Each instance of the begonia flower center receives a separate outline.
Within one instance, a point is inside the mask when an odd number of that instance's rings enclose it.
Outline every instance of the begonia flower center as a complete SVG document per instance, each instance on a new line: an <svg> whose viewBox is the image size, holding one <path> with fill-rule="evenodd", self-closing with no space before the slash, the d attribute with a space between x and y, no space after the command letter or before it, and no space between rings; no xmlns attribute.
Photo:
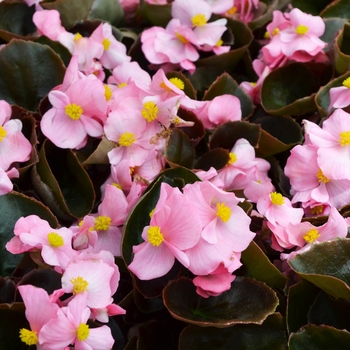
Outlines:
<svg viewBox="0 0 350 350"><path fill-rule="evenodd" d="M115 182L113 182L112 185L117 188L121 190L122 190L122 186L119 184Z"/></svg>
<svg viewBox="0 0 350 350"><path fill-rule="evenodd" d="M187 44L189 42L185 37L178 33L175 33L176 37L184 44Z"/></svg>
<svg viewBox="0 0 350 350"><path fill-rule="evenodd" d="M160 230L160 227L158 226L150 226L147 232L148 234L148 242L152 244L153 246L157 247L163 242L164 238Z"/></svg>
<svg viewBox="0 0 350 350"><path fill-rule="evenodd" d="M192 24L194 26L202 26L206 24L207 22L207 20L204 14L197 14L191 18Z"/></svg>
<svg viewBox="0 0 350 350"><path fill-rule="evenodd" d="M48 239L49 244L53 247L57 247L58 248L64 245L64 239L58 233L52 232L50 233L49 233L47 237Z"/></svg>
<svg viewBox="0 0 350 350"><path fill-rule="evenodd" d="M72 119L73 120L78 120L81 116L83 112L83 109L78 105L74 103L72 104L68 104L65 108L66 115Z"/></svg>
<svg viewBox="0 0 350 350"><path fill-rule="evenodd" d="M306 242L311 243L315 241L316 239L320 237L320 235L317 229L312 229L308 231L303 237Z"/></svg>
<svg viewBox="0 0 350 350"><path fill-rule="evenodd" d="M274 205L278 205L280 206L284 204L284 200L283 196L279 193L275 192L272 192L270 195L272 204Z"/></svg>
<svg viewBox="0 0 350 350"><path fill-rule="evenodd" d="M277 27L273 29L272 34L273 36L277 35L280 31L281 30Z"/></svg>
<svg viewBox="0 0 350 350"><path fill-rule="evenodd" d="M223 42L222 38L221 40L220 38L217 43L216 42L215 47L219 47L222 46Z"/></svg>
<svg viewBox="0 0 350 350"><path fill-rule="evenodd" d="M158 109L157 105L152 101L149 101L143 104L143 108L141 112L142 116L148 121L146 122L151 122L156 119L157 119Z"/></svg>
<svg viewBox="0 0 350 350"><path fill-rule="evenodd" d="M7 132L1 125L0 127L0 142L1 142L6 138Z"/></svg>
<svg viewBox="0 0 350 350"><path fill-rule="evenodd" d="M121 134L118 142L120 146L128 147L129 146L133 144L136 140L136 138L133 133L127 132L125 132Z"/></svg>
<svg viewBox="0 0 350 350"><path fill-rule="evenodd" d="M229 160L227 164L231 165L232 164L236 162L237 161L237 157L235 153L231 152L229 154Z"/></svg>
<svg viewBox="0 0 350 350"><path fill-rule="evenodd" d="M82 37L82 35L78 32L77 32L74 37L74 40L75 42L81 39Z"/></svg>
<svg viewBox="0 0 350 350"><path fill-rule="evenodd" d="M321 169L319 169L316 175L318 179L318 181L321 183L322 182L326 183L330 181L329 180L323 173Z"/></svg>
<svg viewBox="0 0 350 350"><path fill-rule="evenodd" d="M233 15L237 12L237 8L238 7L234 6L225 13L228 15Z"/></svg>
<svg viewBox="0 0 350 350"><path fill-rule="evenodd" d="M320 214L322 213L324 208L323 209L323 205L320 205L316 206L310 209L311 214L316 215Z"/></svg>
<svg viewBox="0 0 350 350"><path fill-rule="evenodd" d="M155 211L155 207L154 210L153 208L149 214L149 216L151 219Z"/></svg>
<svg viewBox="0 0 350 350"><path fill-rule="evenodd" d="M174 78L170 78L169 81L174 85L181 90L184 90L185 84L184 86L184 82L180 79L176 77L172 77Z"/></svg>
<svg viewBox="0 0 350 350"><path fill-rule="evenodd" d="M106 99L106 101L108 101L112 98L113 94L112 90L108 85L104 85L105 92L104 95Z"/></svg>
<svg viewBox="0 0 350 350"><path fill-rule="evenodd" d="M230 219L231 215L231 209L223 203L218 203L216 204L217 210L217 215L223 222L227 222Z"/></svg>
<svg viewBox="0 0 350 350"><path fill-rule="evenodd" d="M73 284L73 294L79 294L84 292L87 291L87 286L88 288L89 283L80 276L73 278L69 281Z"/></svg>
<svg viewBox="0 0 350 350"><path fill-rule="evenodd" d="M340 138L339 142L341 146L349 146L350 144L350 131L345 131L347 132L341 132L340 134Z"/></svg>
<svg viewBox="0 0 350 350"><path fill-rule="evenodd" d="M127 86L127 83L125 82L118 84L117 87L120 88Z"/></svg>
<svg viewBox="0 0 350 350"><path fill-rule="evenodd" d="M295 32L300 35L303 35L307 33L309 29L307 26L303 25L300 25L296 27Z"/></svg>
<svg viewBox="0 0 350 350"><path fill-rule="evenodd" d="M104 38L102 42L102 44L104 48L105 51L109 49L111 42L108 38Z"/></svg>
<svg viewBox="0 0 350 350"><path fill-rule="evenodd" d="M22 342L29 346L37 344L38 340L37 333L33 331L28 330L28 329L23 328L21 329L20 330L20 338Z"/></svg>
<svg viewBox="0 0 350 350"><path fill-rule="evenodd" d="M348 88L350 88L350 77L346 78L342 83L342 85Z"/></svg>
<svg viewBox="0 0 350 350"><path fill-rule="evenodd" d="M108 230L111 224L111 218L107 216L99 216L97 217L96 217L94 226L95 230L105 231Z"/></svg>
<svg viewBox="0 0 350 350"><path fill-rule="evenodd" d="M83 341L87 339L89 335L90 332L89 327L87 324L81 323L78 327L76 334L77 334L77 338L79 341Z"/></svg>

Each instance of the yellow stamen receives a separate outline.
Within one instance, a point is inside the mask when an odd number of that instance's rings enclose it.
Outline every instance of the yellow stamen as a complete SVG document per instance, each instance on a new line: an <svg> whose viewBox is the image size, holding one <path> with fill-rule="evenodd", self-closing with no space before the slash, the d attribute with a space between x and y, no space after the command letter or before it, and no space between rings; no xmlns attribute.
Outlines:
<svg viewBox="0 0 350 350"><path fill-rule="evenodd" d="M128 147L129 146L133 144L136 140L136 138L133 133L125 132L120 136L120 137L118 142L120 146Z"/></svg>
<svg viewBox="0 0 350 350"><path fill-rule="evenodd" d="M176 36L182 43L187 44L189 42L185 37L178 33L175 33Z"/></svg>
<svg viewBox="0 0 350 350"><path fill-rule="evenodd" d="M229 154L229 160L227 164L230 165L236 162L237 161L237 157L235 153L231 152Z"/></svg>
<svg viewBox="0 0 350 350"><path fill-rule="evenodd" d="M76 33L74 37L74 40L75 42L81 39L82 37L83 36L79 33Z"/></svg>
<svg viewBox="0 0 350 350"><path fill-rule="evenodd" d="M89 326L87 324L81 323L78 327L76 334L77 334L77 338L79 341L83 341L87 339L89 335L90 331L89 330Z"/></svg>
<svg viewBox="0 0 350 350"><path fill-rule="evenodd" d="M104 48L105 51L109 49L111 42L108 38L104 38L102 42L102 44Z"/></svg>
<svg viewBox="0 0 350 350"><path fill-rule="evenodd" d="M234 6L225 13L228 15L233 15L237 12L237 8L238 7Z"/></svg>
<svg viewBox="0 0 350 350"><path fill-rule="evenodd" d="M254 87L258 84L255 82L250 82L251 86Z"/></svg>
<svg viewBox="0 0 350 350"><path fill-rule="evenodd" d="M112 90L108 85L104 85L105 92L104 95L106 99L106 101L108 101L112 98L113 94Z"/></svg>
<svg viewBox="0 0 350 350"><path fill-rule="evenodd" d="M227 222L230 219L231 215L231 209L223 203L218 203L216 204L217 210L217 215L223 222Z"/></svg>
<svg viewBox="0 0 350 350"><path fill-rule="evenodd" d="M169 81L174 85L181 90L184 90L185 84L184 86L184 82L180 79L176 77L172 77L174 78L170 78Z"/></svg>
<svg viewBox="0 0 350 350"><path fill-rule="evenodd" d="M142 116L148 121L146 122L151 122L156 119L157 119L158 109L158 108L154 102L152 101L150 101L143 104L143 108L141 112Z"/></svg>
<svg viewBox="0 0 350 350"><path fill-rule="evenodd" d="M73 294L79 294L84 292L88 290L87 289L89 283L80 276L76 277L78 278L73 278L69 281L73 284Z"/></svg>
<svg viewBox="0 0 350 350"><path fill-rule="evenodd" d="M72 104L68 104L65 108L66 115L72 119L73 120L78 120L81 116L82 112L83 114L83 109L78 105L74 103Z"/></svg>
<svg viewBox="0 0 350 350"><path fill-rule="evenodd" d="M0 127L0 142L1 142L6 138L7 132L1 125Z"/></svg>
<svg viewBox="0 0 350 350"><path fill-rule="evenodd" d="M274 205L278 205L280 206L284 204L284 199L282 195L282 194L276 192L272 192L270 195L272 204Z"/></svg>
<svg viewBox="0 0 350 350"><path fill-rule="evenodd" d="M192 24L194 26L202 26L206 24L207 22L207 20L204 14L198 14L196 15L191 18Z"/></svg>
<svg viewBox="0 0 350 350"><path fill-rule="evenodd" d="M348 88L350 88L350 77L346 78L342 83L342 85Z"/></svg>
<svg viewBox="0 0 350 350"><path fill-rule="evenodd" d="M95 230L104 231L108 230L111 224L111 218L107 216L97 216L95 220L95 222L94 226Z"/></svg>
<svg viewBox="0 0 350 350"><path fill-rule="evenodd" d="M304 25L300 25L296 27L295 32L300 35L303 35L307 33L309 29L308 28L308 27Z"/></svg>
<svg viewBox="0 0 350 350"><path fill-rule="evenodd" d="M303 237L306 242L311 243L315 241L316 239L320 237L320 235L317 229L312 229L308 231Z"/></svg>
<svg viewBox="0 0 350 350"><path fill-rule="evenodd" d="M318 215L322 213L324 208L323 205L319 205L317 206L316 206L310 209L311 214L316 215Z"/></svg>
<svg viewBox="0 0 350 350"><path fill-rule="evenodd" d="M121 190L122 190L122 186L119 184L115 182L113 182L112 185L116 187Z"/></svg>
<svg viewBox="0 0 350 350"><path fill-rule="evenodd" d="M58 233L52 232L50 233L49 233L47 237L48 239L49 244L53 247L57 247L58 248L64 245L64 239Z"/></svg>
<svg viewBox="0 0 350 350"><path fill-rule="evenodd" d="M264 34L264 39L270 39L270 35L268 31L267 30Z"/></svg>
<svg viewBox="0 0 350 350"><path fill-rule="evenodd" d="M153 209L149 214L149 215L151 219L155 211L155 209Z"/></svg>
<svg viewBox="0 0 350 350"><path fill-rule="evenodd" d="M341 146L349 146L350 144L350 131L345 131L347 132L341 132L340 134L340 138L339 142Z"/></svg>
<svg viewBox="0 0 350 350"><path fill-rule="evenodd" d="M321 183L322 182L326 183L330 181L329 180L323 173L321 169L319 169L316 175L316 178L317 176L319 182Z"/></svg>
<svg viewBox="0 0 350 350"><path fill-rule="evenodd" d="M20 335L19 335L22 342L29 346L37 344L38 340L37 333L33 331L28 330L28 329L23 328L21 329L20 330Z"/></svg>
<svg viewBox="0 0 350 350"><path fill-rule="evenodd" d="M216 42L215 46L218 47L222 46L223 42L222 38L221 40L220 38L217 43Z"/></svg>
<svg viewBox="0 0 350 350"><path fill-rule="evenodd" d="M277 35L280 31L281 30L277 27L273 29L272 34L273 36Z"/></svg>
<svg viewBox="0 0 350 350"><path fill-rule="evenodd" d="M125 82L118 84L117 87L120 88L127 86L127 83Z"/></svg>
<svg viewBox="0 0 350 350"><path fill-rule="evenodd" d="M148 232L148 242L157 247L158 246L163 242L164 238L161 232L160 231L160 227L158 226L150 226L148 229L147 234Z"/></svg>

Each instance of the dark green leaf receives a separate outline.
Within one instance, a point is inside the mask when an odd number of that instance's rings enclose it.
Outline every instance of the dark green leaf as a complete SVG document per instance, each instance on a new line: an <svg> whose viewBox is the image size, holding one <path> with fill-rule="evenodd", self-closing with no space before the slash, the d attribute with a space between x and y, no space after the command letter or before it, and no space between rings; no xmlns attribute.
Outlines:
<svg viewBox="0 0 350 350"><path fill-rule="evenodd" d="M73 218L81 218L90 213L93 207L95 199L95 194L93 186L88 174L79 162L72 150L66 149L61 149L53 145L50 141L46 140L43 145L40 152L40 160L37 166L37 173L42 181L34 183L45 203L59 216L61 212L56 210L57 205L69 216ZM43 182L46 186L42 186ZM66 217L61 219L67 219Z"/></svg>
<svg viewBox="0 0 350 350"><path fill-rule="evenodd" d="M224 72L224 74L217 78L215 82L211 85L204 95L203 100L212 100L216 97L224 94L228 94L236 96L240 100L242 113L242 119L250 116L253 112L254 106L249 96L242 90L234 79L228 74Z"/></svg>
<svg viewBox="0 0 350 350"><path fill-rule="evenodd" d="M163 295L164 303L167 308L173 317L182 321L197 325L208 327L209 326L222 328L229 327L236 324L262 324L266 317L274 312L278 304L278 299L274 291L265 284L250 278L242 277L236 277L229 290L216 297L203 298L196 293L196 288L191 280L187 278L182 278L172 281L164 288Z"/></svg>
<svg viewBox="0 0 350 350"><path fill-rule="evenodd" d="M103 135L102 139L97 147L93 153L84 161L83 165L96 164L109 164L109 160L107 154L110 151L116 146L114 142L107 140Z"/></svg>
<svg viewBox="0 0 350 350"><path fill-rule="evenodd" d="M210 350L214 349L227 350L276 350L287 350L287 337L284 318L279 314L275 313L267 317L261 326L253 324L247 325L236 325L232 327L222 329L211 327L187 326L181 334L179 344L179 350Z"/></svg>
<svg viewBox="0 0 350 350"><path fill-rule="evenodd" d="M258 125L242 121L236 121L232 122L227 122L216 129L212 136L210 143L210 149L219 148L223 148L230 151L238 139L244 138L250 142L253 147L257 146L261 135L260 128Z"/></svg>
<svg viewBox="0 0 350 350"><path fill-rule="evenodd" d="M225 166L228 162L230 158L229 156L229 152L227 150L219 148L218 148L211 150L203 155L203 156L197 159L194 165L195 170L196 169L201 169L207 171L212 167L213 167L217 170L219 170Z"/></svg>
<svg viewBox="0 0 350 350"><path fill-rule="evenodd" d="M338 33L343 27L344 23L348 22L347 21L347 18L324 18L325 26L325 30L324 34L320 37L321 40L327 42L328 44L324 50L326 52L330 51L333 45L335 39ZM311 1L315 4L317 3L312 0Z"/></svg>
<svg viewBox="0 0 350 350"><path fill-rule="evenodd" d="M332 17L337 17L344 18L348 19L350 16L350 4L348 0L335 0L337 1L332 1L320 14L323 18Z"/></svg>
<svg viewBox="0 0 350 350"><path fill-rule="evenodd" d="M15 284L12 280L8 278L4 278L0 276L0 304L5 303L11 303L14 301L15 291L16 289Z"/></svg>
<svg viewBox="0 0 350 350"><path fill-rule="evenodd" d="M6 243L14 236L13 229L18 219L23 216L33 215L37 215L43 219L48 221L51 227L55 228L58 224L57 220L50 211L50 210L41 203L34 199L13 191L0 197L0 205L2 217L0 228L0 276L6 276L10 275L18 263L21 259L22 255L14 255L8 252L5 247Z"/></svg>
<svg viewBox="0 0 350 350"><path fill-rule="evenodd" d="M194 146L196 146L201 139L205 136L205 130L202 122L198 118L194 112L193 114L193 112L180 107L177 114L179 118L180 118L186 121L193 122L194 124L193 126L189 127L188 126L178 127L181 130L186 134Z"/></svg>
<svg viewBox="0 0 350 350"><path fill-rule="evenodd" d="M154 26L156 26L165 27L172 18L171 11L171 4L161 5L156 5L150 4L144 0L140 0L140 7L141 13L145 20L147 21Z"/></svg>
<svg viewBox="0 0 350 350"><path fill-rule="evenodd" d="M122 7L119 1L113 0L95 0L92 5L91 10L87 18L92 20L97 19L102 20L109 23L114 26L118 27L122 23L124 16L124 12Z"/></svg>
<svg viewBox="0 0 350 350"><path fill-rule="evenodd" d="M169 163L173 166L179 165L191 169L193 165L195 153L195 150L186 134L182 131L175 128L171 130L171 133L168 139L165 147L164 152L165 157Z"/></svg>
<svg viewBox="0 0 350 350"><path fill-rule="evenodd" d="M324 326L308 325L304 327L298 332L291 334L289 341L289 349L292 350L349 350L350 333L344 330L339 330L329 326Z"/></svg>
<svg viewBox="0 0 350 350"><path fill-rule="evenodd" d="M311 14L315 16L319 14L326 6L332 2L332 0L320 0L316 1L312 0L292 0L292 6L298 8L302 11Z"/></svg>
<svg viewBox="0 0 350 350"><path fill-rule="evenodd" d="M246 267L248 274L247 276L255 278L257 280L264 282L271 287L283 289L286 285L287 279L270 261L268 258L254 241L252 241L246 250L242 252L241 258L242 264Z"/></svg>
<svg viewBox="0 0 350 350"><path fill-rule="evenodd" d="M195 72L188 77L191 82L196 90L198 91L196 92L201 92L201 97L203 92L208 89L212 83L216 80L218 76L224 73L224 69L223 69L219 66L215 66L217 67L201 67L197 68Z"/></svg>
<svg viewBox="0 0 350 350"><path fill-rule="evenodd" d="M56 86L62 83L65 72L65 68L61 59L52 49L45 45L14 39L0 51L0 98L11 104L20 106L30 111L35 111L37 108L41 99L46 95Z"/></svg>
<svg viewBox="0 0 350 350"><path fill-rule="evenodd" d="M350 23L346 22L341 30L337 36L334 44L332 47L332 52L335 69L338 75L346 73L350 67L350 51L349 47L350 43Z"/></svg>
<svg viewBox="0 0 350 350"><path fill-rule="evenodd" d="M308 324L308 313L311 306L314 302L320 290L313 284L302 278L300 281L289 288L287 306L287 326L289 333L298 331L304 325Z"/></svg>
<svg viewBox="0 0 350 350"><path fill-rule="evenodd" d="M350 242L347 238L339 239L340 238L330 241L326 241L318 244L314 244L311 249L301 254L299 254L289 261L290 266L301 276L314 284L329 294L336 298L350 299L350 290L349 286L350 282L350 272L348 260L350 252Z"/></svg>
<svg viewBox="0 0 350 350"><path fill-rule="evenodd" d="M262 85L261 96L263 108L270 114L283 115L302 115L315 110L314 94L317 90L316 80L311 70L304 63L293 63L279 68L278 68L273 71L267 76Z"/></svg>

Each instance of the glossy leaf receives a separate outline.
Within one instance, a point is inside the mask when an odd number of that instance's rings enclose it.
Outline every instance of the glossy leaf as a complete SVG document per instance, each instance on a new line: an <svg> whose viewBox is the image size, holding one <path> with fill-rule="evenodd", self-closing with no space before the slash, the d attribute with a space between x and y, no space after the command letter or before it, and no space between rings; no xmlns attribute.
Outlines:
<svg viewBox="0 0 350 350"><path fill-rule="evenodd" d="M308 281L304 279L300 279L300 281L290 287L288 291L287 308L287 326L289 333L298 331L301 327L309 323L308 320L308 316L309 310L316 298L319 293L320 289L313 284Z"/></svg>
<svg viewBox="0 0 350 350"><path fill-rule="evenodd" d="M178 165L191 169L193 165L195 153L195 150L186 134L182 131L178 129L174 128L171 132L164 149L164 155L168 162L171 166Z"/></svg>
<svg viewBox="0 0 350 350"><path fill-rule="evenodd" d="M259 140L259 145L256 151L256 157L266 157L289 150L297 144L301 144L303 140L303 135L301 127L291 117L277 116L266 116L256 121L261 127L261 136Z"/></svg>
<svg viewBox="0 0 350 350"><path fill-rule="evenodd" d="M326 241L315 245L308 251L298 255L289 261L290 266L301 276L314 284L329 294L336 298L350 299L350 271L348 262L348 258L350 253L350 241L347 239L337 239L330 241Z"/></svg>
<svg viewBox="0 0 350 350"><path fill-rule="evenodd" d="M350 16L350 3L346 0L338 0L336 1L332 1L320 14L323 18L332 17L337 17L344 18L348 19Z"/></svg>
<svg viewBox="0 0 350 350"><path fill-rule="evenodd" d="M242 121L236 121L232 122L227 122L223 124L216 129L212 135L210 142L210 149L218 148L222 148L226 149L230 151L238 139L243 138L247 139L253 147L257 146L261 135L260 128L258 125Z"/></svg>
<svg viewBox="0 0 350 350"><path fill-rule="evenodd" d="M188 76L189 79L196 91L197 91L198 97L202 97L204 93L204 91L208 89L211 85L217 78L219 76L223 74L224 72L224 68L223 70L220 66L217 66L213 67L198 67L194 73Z"/></svg>
<svg viewBox="0 0 350 350"><path fill-rule="evenodd" d="M213 167L217 170L219 170L225 166L228 162L230 158L229 156L229 152L227 150L219 148L218 148L211 150L196 160L194 167L196 169L201 169L207 171L212 167Z"/></svg>
<svg viewBox="0 0 350 350"><path fill-rule="evenodd" d="M120 24L123 14L119 1L105 0L76 0L73 2L69 0L57 0L53 2L45 2L41 4L44 9L54 9L58 11L63 25L66 29L70 29L77 23L86 19L98 19L105 20L116 26Z"/></svg>
<svg viewBox="0 0 350 350"><path fill-rule="evenodd" d="M254 109L254 106L250 97L242 90L234 79L228 74L224 72L224 74L217 78L215 82L211 85L204 95L203 100L212 100L216 97L224 94L228 94L236 96L240 100L242 113L242 119L246 118L252 114Z"/></svg>
<svg viewBox="0 0 350 350"><path fill-rule="evenodd" d="M107 153L113 149L114 147L115 149L115 143L112 143L114 142L108 140L103 136L99 144L92 154L83 162L83 165L96 164L109 164L109 159Z"/></svg>
<svg viewBox="0 0 350 350"><path fill-rule="evenodd" d="M332 51L335 69L338 74L344 74L349 70L350 66L350 51L349 47L350 43L350 23L345 23L342 29L337 36Z"/></svg>
<svg viewBox="0 0 350 350"><path fill-rule="evenodd" d="M180 336L179 345L179 350L185 350L189 349L194 350L211 349L260 350L287 350L287 338L284 318L279 314L275 313L267 317L262 325L248 324L250 325L237 325L227 328L201 327L197 326L189 326L184 329Z"/></svg>
<svg viewBox="0 0 350 350"><path fill-rule="evenodd" d="M15 291L16 289L15 284L12 280L8 278L4 278L0 276L0 304L5 303L11 303L14 301Z"/></svg>
<svg viewBox="0 0 350 350"><path fill-rule="evenodd" d="M57 215L61 215L61 211L66 213L70 218L81 218L90 213L94 204L95 195L93 186L89 176L76 157L72 150L60 149L52 144L50 141L46 140L43 145L40 152L40 160L37 166L37 174L42 182L35 181L34 185L39 192L45 202ZM57 205L62 211L56 210ZM67 220L66 216L62 219Z"/></svg>
<svg viewBox="0 0 350 350"><path fill-rule="evenodd" d="M10 275L18 263L21 259L22 255L15 255L8 252L5 247L6 243L14 236L13 229L18 219L23 216L33 215L37 215L43 219L48 221L51 227L57 227L58 223L57 220L47 207L46 207L40 202L34 199L13 191L0 197L0 206L3 219L0 223L0 275L4 277Z"/></svg>
<svg viewBox="0 0 350 350"><path fill-rule="evenodd" d="M348 331L336 329L329 326L324 326L308 325L304 327L298 332L291 334L289 341L289 349L292 350L347 350L349 347L350 338L350 334Z"/></svg>
<svg viewBox="0 0 350 350"><path fill-rule="evenodd" d="M250 278L242 277L236 277L229 290L216 297L202 298L196 292L196 288L191 280L187 278L182 278L172 281L164 288L163 295L164 303L167 308L173 317L179 320L204 327L217 327L222 328L229 327L236 324L262 324L266 317L274 312L278 304L278 299L274 291L265 284Z"/></svg>
<svg viewBox="0 0 350 350"><path fill-rule="evenodd" d="M171 11L171 4L162 5L150 4L144 0L140 0L140 8L142 16L151 24L155 26L165 27L172 18Z"/></svg>
<svg viewBox="0 0 350 350"><path fill-rule="evenodd" d="M178 129L182 130L188 137L193 145L196 146L205 135L206 133L203 124L193 112L180 107L177 114L179 118L180 118L186 121L193 122L193 126L189 127L188 126L178 127Z"/></svg>
<svg viewBox="0 0 350 350"><path fill-rule="evenodd" d="M315 16L319 15L319 14L326 6L332 2L332 0L320 0L316 1L310 0L292 0L292 6L298 8L302 11L311 14Z"/></svg>
<svg viewBox="0 0 350 350"><path fill-rule="evenodd" d="M286 286L287 279L270 261L268 258L254 241L252 241L246 250L242 252L241 261L245 267L247 272L246 276L254 278L259 281L265 282L268 286L282 289Z"/></svg>
<svg viewBox="0 0 350 350"><path fill-rule="evenodd" d="M332 18L324 18L323 20L325 24L325 30L324 34L320 37L321 40L326 42L328 44L323 51L328 52L331 50L334 43L336 37L339 32L343 27L344 23L348 22L347 21L347 18L340 18L338 17L334 18L330 17ZM314 5L315 4L317 3L313 1Z"/></svg>
<svg viewBox="0 0 350 350"><path fill-rule="evenodd" d="M315 110L314 94L317 88L315 78L312 72L305 64L299 63L293 63L279 68L278 68L273 71L267 76L262 85L261 95L262 105L268 113L278 115L302 115Z"/></svg>
<svg viewBox="0 0 350 350"><path fill-rule="evenodd" d="M61 59L51 48L46 45L14 39L0 50L0 98L11 104L17 105L31 111L36 111L41 99L50 92L51 89L62 83L65 72L65 68Z"/></svg>

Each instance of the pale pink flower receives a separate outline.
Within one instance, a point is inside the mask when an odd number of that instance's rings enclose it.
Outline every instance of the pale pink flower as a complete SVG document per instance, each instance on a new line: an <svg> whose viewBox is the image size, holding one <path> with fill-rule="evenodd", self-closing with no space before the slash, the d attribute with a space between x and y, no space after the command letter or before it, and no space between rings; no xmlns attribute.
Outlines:
<svg viewBox="0 0 350 350"><path fill-rule="evenodd" d="M110 328L106 326L95 328L91 328L86 324L90 316L90 309L86 306L87 298L87 293L75 296L68 304L67 307L59 308L58 317L59 318L50 320L42 329L39 336L39 340L46 349L55 350L61 350L70 344L74 344L76 350L110 350L114 343Z"/></svg>
<svg viewBox="0 0 350 350"><path fill-rule="evenodd" d="M99 59L101 63L105 68L109 69L113 69L119 65L124 62L129 62L132 58L126 54L126 49L125 45L120 42L116 40L112 33L112 26L108 23L101 23L90 36L90 39L97 42L102 44L104 50L102 55Z"/></svg>
<svg viewBox="0 0 350 350"><path fill-rule="evenodd" d="M327 178L337 180L347 179L350 180L350 115L341 109L337 109L328 119L323 122L322 129L317 125L311 122L304 120L304 123L306 136L312 144L318 147L317 156L317 161L323 173Z"/></svg>
<svg viewBox="0 0 350 350"><path fill-rule="evenodd" d="M55 90L51 91L48 96L49 100L53 107L43 115L40 126L43 133L47 137L57 146L61 148L81 148L86 144L88 135L95 137L101 137L103 133L103 124L106 119L107 105L104 86L102 82L95 78L86 78L74 82L64 92Z"/></svg>
<svg viewBox="0 0 350 350"><path fill-rule="evenodd" d="M347 107L350 103L350 77L347 78L342 81L342 86L331 88L329 91L330 97L330 101L329 110L332 108L342 108Z"/></svg>
<svg viewBox="0 0 350 350"><path fill-rule="evenodd" d="M25 314L30 326L30 330L23 328L20 331L20 339L27 345L37 345L37 350L41 350L46 349L39 342L39 335L42 327L52 319L56 319L59 308L57 304L50 301L50 298L45 290L31 285L19 285L18 289L21 295L26 308Z"/></svg>
<svg viewBox="0 0 350 350"><path fill-rule="evenodd" d="M100 322L106 323L109 321L109 317L123 314L127 314L125 310L119 306L113 303L103 308L96 309L92 308L91 309L91 319L95 320L95 319L99 321Z"/></svg>
<svg viewBox="0 0 350 350"><path fill-rule="evenodd" d="M133 261L128 267L137 277L143 280L148 280L163 276L170 271L176 259L180 261L185 267L189 267L189 260L184 251L196 245L200 237L201 225L198 217L194 209L190 200L180 192L178 188L174 188L163 182L161 185L160 197L151 218L150 225L143 228L142 237L145 242L133 247L134 255Z"/></svg>
<svg viewBox="0 0 350 350"><path fill-rule="evenodd" d="M80 221L78 226L71 226L70 229L73 233L72 245L75 250L81 250L86 249L90 246L94 247L98 239L97 233L94 227L95 223L95 217L87 215Z"/></svg>
<svg viewBox="0 0 350 350"><path fill-rule="evenodd" d="M17 178L19 177L19 173L17 169L16 168L12 168L8 171L4 171L1 167L0 170L0 195L4 195L8 193L13 189L13 185L10 179L13 178Z"/></svg>
<svg viewBox="0 0 350 350"><path fill-rule="evenodd" d="M228 11L234 6L234 0L206 0L206 2L210 5L212 13L223 15Z"/></svg>

